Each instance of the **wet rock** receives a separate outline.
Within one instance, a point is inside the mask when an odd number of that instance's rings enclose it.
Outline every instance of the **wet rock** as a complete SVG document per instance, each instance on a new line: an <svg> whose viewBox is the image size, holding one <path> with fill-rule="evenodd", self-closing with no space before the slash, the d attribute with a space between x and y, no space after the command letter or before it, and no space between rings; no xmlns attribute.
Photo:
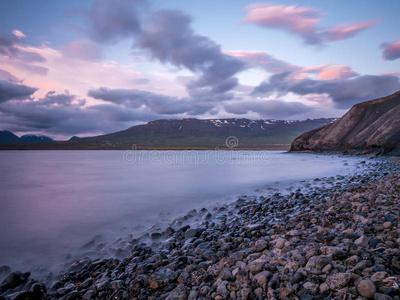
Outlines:
<svg viewBox="0 0 400 300"><path fill-rule="evenodd" d="M87 300L94 299L95 297L95 292L91 290L88 291L84 294L82 298L85 300Z"/></svg>
<svg viewBox="0 0 400 300"><path fill-rule="evenodd" d="M9 289L13 289L22 284L26 283L31 273L29 272L24 273L18 272L13 272L9 274L8 274L1 283L0 286L0 292L4 292L8 290Z"/></svg>
<svg viewBox="0 0 400 300"><path fill-rule="evenodd" d="M59 299L62 300L73 300L78 299L79 295L80 294L76 291L71 291L71 292L64 296Z"/></svg>
<svg viewBox="0 0 400 300"><path fill-rule="evenodd" d="M0 266L0 281L4 279L10 272L11 274L11 268L8 266L3 265L5 266Z"/></svg>
<svg viewBox="0 0 400 300"><path fill-rule="evenodd" d="M166 299L167 300L187 300L187 292L185 287L183 284L179 284L175 289L173 289Z"/></svg>
<svg viewBox="0 0 400 300"><path fill-rule="evenodd" d="M169 269L161 267L156 270L149 278L149 283L151 288L155 289L159 289L163 287L176 280L178 276L175 272Z"/></svg>
<svg viewBox="0 0 400 300"><path fill-rule="evenodd" d="M188 229L185 233L185 239L193 238L194 237L198 236L199 233L197 229Z"/></svg>

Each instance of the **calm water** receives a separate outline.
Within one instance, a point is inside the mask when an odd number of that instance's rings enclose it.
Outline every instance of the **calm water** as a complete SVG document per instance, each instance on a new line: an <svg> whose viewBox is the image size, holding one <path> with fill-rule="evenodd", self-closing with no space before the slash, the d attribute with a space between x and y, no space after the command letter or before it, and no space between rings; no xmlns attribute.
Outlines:
<svg viewBox="0 0 400 300"><path fill-rule="evenodd" d="M124 234L140 234L149 226L157 222L166 223L189 209L202 207L218 202L235 200L238 194L260 192L266 188L284 186L292 182L354 171L358 159L306 154L289 154L281 152L253 151L192 151L188 152L154 151L127 152L121 151L1 151L0 157L0 265L10 265L12 269L29 270L44 264L48 267L53 266L67 253L72 253L96 235L111 241Z"/></svg>

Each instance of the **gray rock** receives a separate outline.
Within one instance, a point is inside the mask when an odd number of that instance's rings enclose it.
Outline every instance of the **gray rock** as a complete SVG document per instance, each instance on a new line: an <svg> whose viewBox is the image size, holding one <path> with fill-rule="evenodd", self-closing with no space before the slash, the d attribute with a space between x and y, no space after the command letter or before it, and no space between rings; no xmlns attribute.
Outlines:
<svg viewBox="0 0 400 300"><path fill-rule="evenodd" d="M193 290L189 293L188 300L197 300L198 298L199 293L195 290Z"/></svg>
<svg viewBox="0 0 400 300"><path fill-rule="evenodd" d="M250 271L252 274L256 274L260 272L263 268L267 261L265 258L260 258L250 262L248 265L248 267Z"/></svg>
<svg viewBox="0 0 400 300"><path fill-rule="evenodd" d="M5 279L1 282L0 287L0 292L4 292L9 289L13 289L20 285L25 284L27 281L31 273L29 272L24 273L18 272L13 272L9 274L8 274Z"/></svg>
<svg viewBox="0 0 400 300"><path fill-rule="evenodd" d="M198 232L197 229L188 229L185 233L185 239L193 238L194 237L198 236Z"/></svg>
<svg viewBox="0 0 400 300"><path fill-rule="evenodd" d="M367 238L367 237L363 235L364 236L362 236L354 241L354 244L358 246L360 246L366 248L368 247L369 243L369 238Z"/></svg>
<svg viewBox="0 0 400 300"><path fill-rule="evenodd" d="M112 281L110 284L110 288L113 290L117 290L121 288L123 284L123 281L121 280L115 280L117 281Z"/></svg>
<svg viewBox="0 0 400 300"><path fill-rule="evenodd" d="M317 284L311 282L307 282L303 284L303 288L310 294L312 295L316 295L318 293L319 287Z"/></svg>
<svg viewBox="0 0 400 300"><path fill-rule="evenodd" d="M24 291L19 291L21 292L17 292L7 295L5 299L7 300L23 300L28 299L29 295ZM4 299L0 296L1 297L0 299Z"/></svg>
<svg viewBox="0 0 400 300"><path fill-rule="evenodd" d="M78 299L79 295L80 294L76 291L71 291L71 292L64 296L65 297L60 298L60 300L73 300Z"/></svg>
<svg viewBox="0 0 400 300"><path fill-rule="evenodd" d="M284 247L286 240L287 239L279 238L275 241L275 248L282 249Z"/></svg>
<svg viewBox="0 0 400 300"><path fill-rule="evenodd" d="M3 265L5 266L0 266L0 280L3 280L10 272L11 274L11 268L9 266Z"/></svg>
<svg viewBox="0 0 400 300"><path fill-rule="evenodd" d="M328 276L326 282L331 290L336 290L336 291L343 288L349 283L351 279L351 275L347 273L339 273L332 275Z"/></svg>
<svg viewBox="0 0 400 300"><path fill-rule="evenodd" d="M383 294L379 293L376 293L374 296L374 300L393 300L393 298L388 295Z"/></svg>
<svg viewBox="0 0 400 300"><path fill-rule="evenodd" d="M185 287L183 284L179 284L175 289L173 289L166 299L167 300L187 300L187 292Z"/></svg>
<svg viewBox="0 0 400 300"><path fill-rule="evenodd" d="M159 289L176 280L178 276L175 272L171 270L166 268L160 267L149 277L149 283L151 288L155 289Z"/></svg>
<svg viewBox="0 0 400 300"><path fill-rule="evenodd" d="M222 282L218 285L216 292L217 290L217 293L226 299L230 293L227 288L228 281L224 281Z"/></svg>
<svg viewBox="0 0 400 300"><path fill-rule="evenodd" d="M255 244L252 249L254 249L252 250L256 252L260 252L262 251L266 248L267 244L266 244L265 240L257 240Z"/></svg>
<svg viewBox="0 0 400 300"><path fill-rule="evenodd" d="M79 285L79 288L84 289L88 288L89 287L93 284L93 279L91 278L89 278L87 279Z"/></svg>
<svg viewBox="0 0 400 300"><path fill-rule="evenodd" d="M84 294L82 298L85 300L94 299L95 297L95 292L91 290L88 291Z"/></svg>
<svg viewBox="0 0 400 300"><path fill-rule="evenodd" d="M369 298L373 298L376 292L377 292L375 284L369 279L362 279L357 285L357 289L359 294L364 297Z"/></svg>

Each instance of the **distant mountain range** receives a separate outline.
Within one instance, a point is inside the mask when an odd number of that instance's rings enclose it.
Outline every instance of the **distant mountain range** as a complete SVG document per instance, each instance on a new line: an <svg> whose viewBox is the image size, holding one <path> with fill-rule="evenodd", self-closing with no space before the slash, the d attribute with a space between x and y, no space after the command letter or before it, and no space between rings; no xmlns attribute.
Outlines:
<svg viewBox="0 0 400 300"><path fill-rule="evenodd" d="M202 119L189 118L185 119L176 119L151 121L146 124L134 126L125 130L114 133L88 138L79 138L73 137L69 141L61 142L26 144L1 145L0 149L131 149L135 147L139 149L206 149L218 147L222 149L232 147L240 149L289 149L291 143L296 137L305 132L335 122L336 118L309 119L298 121L276 120L254 120L233 118L225 119ZM226 140L231 137L229 144Z"/></svg>
<svg viewBox="0 0 400 300"><path fill-rule="evenodd" d="M356 104L341 118L336 122L314 130L304 133L293 141L291 148L292 151L334 151L356 153L362 153L389 154L400 155L400 91L388 96Z"/></svg>
<svg viewBox="0 0 400 300"><path fill-rule="evenodd" d="M42 135L27 134L20 137L9 131L0 131L0 144L6 144L27 143L44 143L55 142L52 138Z"/></svg>

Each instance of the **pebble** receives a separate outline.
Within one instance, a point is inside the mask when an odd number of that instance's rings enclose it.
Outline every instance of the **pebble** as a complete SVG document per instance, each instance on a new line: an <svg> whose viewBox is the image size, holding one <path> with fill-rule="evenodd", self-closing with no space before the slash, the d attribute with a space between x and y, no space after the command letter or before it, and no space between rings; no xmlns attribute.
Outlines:
<svg viewBox="0 0 400 300"><path fill-rule="evenodd" d="M357 285L357 289L360 295L367 298L373 298L377 290L375 284L369 279L362 279Z"/></svg>
<svg viewBox="0 0 400 300"><path fill-rule="evenodd" d="M371 158L370 162L364 164L360 173L332 178L321 178L317 181L294 188L287 193L273 191L267 196L243 196L231 205L225 204L215 208L192 211L182 218L176 218L164 230L155 225L153 232L129 242L119 239L115 241L115 249L120 249L118 258L81 259L66 267L68 271L57 276L46 286L30 278L30 273L12 272L8 267L0 267L0 276L7 277L0 282L0 299L54 299L71 300L145 299L186 300L229 299L253 300L264 299L377 299L382 300L399 299L397 286L400 267L400 228L397 220L400 213L400 177L398 165L385 160ZM96 247L91 243L84 246L91 248Z"/></svg>

